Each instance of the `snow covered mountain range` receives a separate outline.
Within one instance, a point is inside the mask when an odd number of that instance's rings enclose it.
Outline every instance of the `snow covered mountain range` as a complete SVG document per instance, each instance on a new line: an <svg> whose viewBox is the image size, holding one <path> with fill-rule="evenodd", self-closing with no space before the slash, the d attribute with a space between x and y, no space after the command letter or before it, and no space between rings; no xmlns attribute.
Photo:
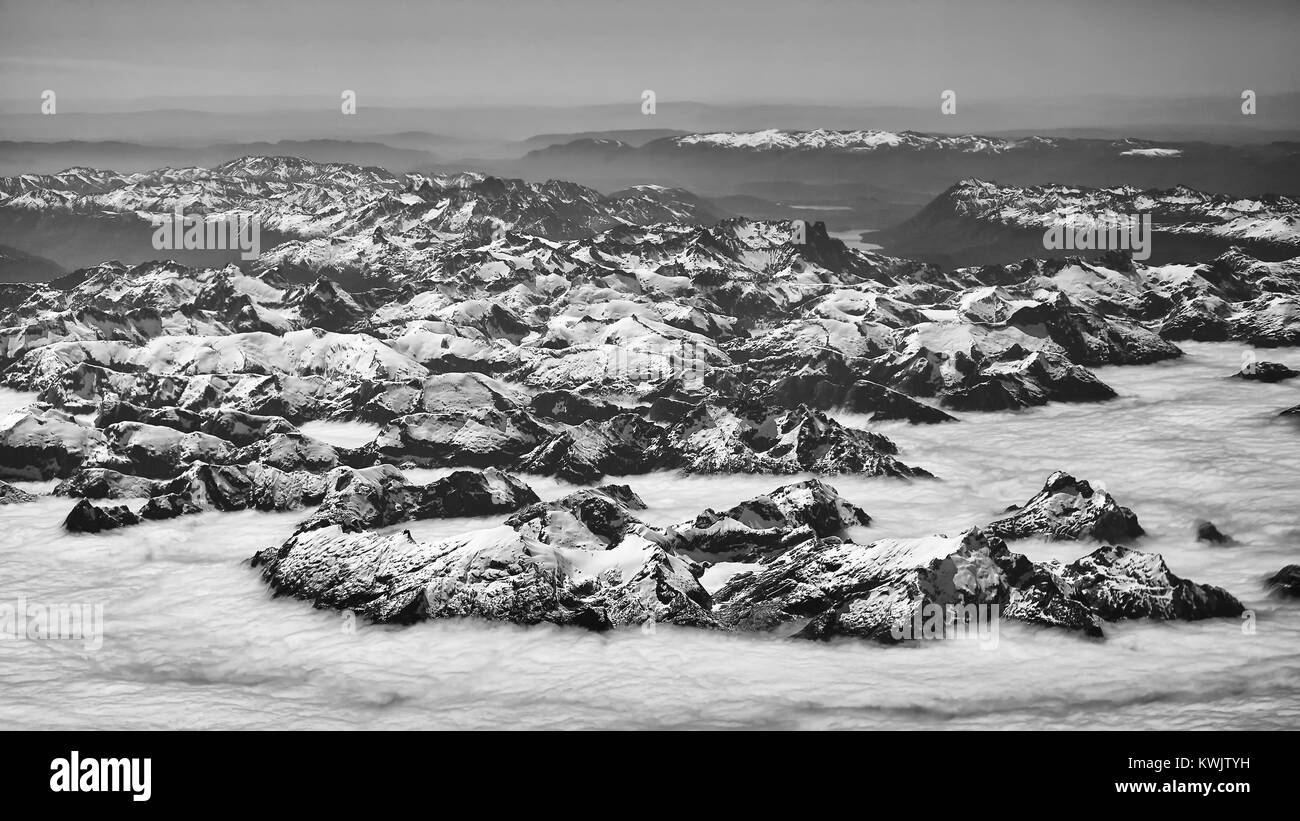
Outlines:
<svg viewBox="0 0 1300 821"><path fill-rule="evenodd" d="M1277 195L1242 197L1208 193L1181 186L1162 190L1133 187L1089 188L1063 185L1009 186L974 179L958 182L908 222L872 235L872 241L882 243L898 254L948 264L984 264L1043 255L1043 233L1057 223L1075 229L1111 224L1140 215L1150 215L1152 225L1151 260L1159 262L1188 261L1217 255L1236 245L1264 259L1283 260L1300 253L1300 198Z"/></svg>
<svg viewBox="0 0 1300 821"><path fill-rule="evenodd" d="M101 261L48 282L0 284L0 386L37 395L0 419L0 503L28 504L34 495L11 481L47 482L52 499L67 498L66 530L99 532L210 511L299 510L303 520L284 544L248 548L266 584L275 591L386 623L462 616L599 629L656 622L708 629L898 641L892 627L929 603L999 604L1004 617L1097 637L1123 618L1199 619L1240 615L1243 605L1226 590L1177 577L1157 554L1140 551L1140 515L1091 483L1063 472L1025 478L1039 492L1023 504L953 535L871 539L871 516L820 478L848 474L895 482L934 482L933 471L873 426L887 419L922 425L965 425L972 414L1066 402L1110 402L1117 394L1092 368L1180 358L1179 340L1241 340L1258 347L1300 344L1300 258L1263 261L1238 248L1178 264L1142 264L1116 252L953 269L848 247L817 223L709 218L699 199L650 185L606 196L572 183L533 184L474 175L396 178L378 169L252 157L231 165L126 176L86 169L3 181L7 213L132 221L130 231L177 203L211 211L254 211L289 237L246 267ZM645 504L627 485L601 483L653 472L771 475L772 491L680 524L651 525L638 517ZM1282 202L1241 203L1180 191L1152 194L1053 189L1023 192L1020 212L1037 217L1089 197L1199 215L1219 226L1246 214L1285 213ZM414 519L501 516L499 524L431 543L385 528ZM1027 537L1081 542L1078 561L1036 563L1007 546ZM327 443L303 430L321 420L373 425L374 437L353 447ZM997 212L1001 188L971 182L950 199L975 216ZM573 492L544 503L529 485L538 476L573 483ZM431 483L411 480L420 467L449 470ZM1286 378L1277 367L1238 374Z"/></svg>
<svg viewBox="0 0 1300 821"><path fill-rule="evenodd" d="M0 237L20 237L23 249L52 259L69 269L112 258L135 263L159 256L151 246L152 230L177 209L191 215L256 217L267 234L263 248L293 239L343 238L376 232L403 236L416 243L477 226L491 229L503 225L557 239L585 235L614 226L672 221L713 222L722 215L690 192L658 186L636 186L609 196L568 182L529 183L468 173L447 176L393 175L382 169L334 163L317 163L293 157L247 157L211 168L164 169L127 175L77 167L52 175L25 175L0 179ZM178 252L177 259L200 264L222 264L234 257Z"/></svg>

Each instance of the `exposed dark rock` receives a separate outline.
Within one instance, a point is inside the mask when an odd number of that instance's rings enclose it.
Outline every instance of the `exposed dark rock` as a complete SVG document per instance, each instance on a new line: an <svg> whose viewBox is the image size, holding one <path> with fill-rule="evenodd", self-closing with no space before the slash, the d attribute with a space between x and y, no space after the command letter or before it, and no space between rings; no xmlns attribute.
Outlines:
<svg viewBox="0 0 1300 821"><path fill-rule="evenodd" d="M669 443L670 437L664 428L633 413L625 413L601 422L588 421L556 434L522 457L515 465L518 471L554 476L574 483L589 483L597 481L606 474L620 476L645 473L660 467L673 467L677 462Z"/></svg>
<svg viewBox="0 0 1300 821"><path fill-rule="evenodd" d="M141 509L139 515L140 519L153 520L169 519L188 514L201 512L202 508L185 496L174 493L168 493L150 498Z"/></svg>
<svg viewBox="0 0 1300 821"><path fill-rule="evenodd" d="M95 427L106 428L118 422L137 422L151 425L168 427L183 432L202 431L205 418L203 414L172 406L156 407L146 407L110 397L101 402L95 421Z"/></svg>
<svg viewBox="0 0 1300 821"><path fill-rule="evenodd" d="M361 469L339 468L329 474L324 498L317 511L299 525L298 533L334 525L348 533L417 519L490 515L514 511L539 499L534 492L513 476L491 469L483 471L460 470L426 485L411 485L399 470L387 465Z"/></svg>
<svg viewBox="0 0 1300 821"><path fill-rule="evenodd" d="M657 543L665 540L634 516L631 511L645 509L646 505L627 485L606 485L601 487L577 491L555 501L534 503L518 511L506 519L505 523L522 533L544 543L567 547L602 550L618 546L630 532Z"/></svg>
<svg viewBox="0 0 1300 821"><path fill-rule="evenodd" d="M393 487L349 495L349 515L314 516L283 547L260 552L255 560L276 590L314 600L320 606L350 607L377 621L405 621L434 617L471 616L531 623L547 621L601 628L653 620L713 627L712 601L697 581L704 569L676 551L673 544L690 540L691 534L665 533L645 525L631 513L645 505L626 485L578 491L548 504L536 502L509 517L504 527L480 531L436 545L419 545L407 535L347 534L344 529L392 518L378 511L392 508L375 500L393 496ZM839 532L851 524L865 524L869 518L823 483L814 481L787 486L729 511L737 520L757 529L785 527L809 533Z"/></svg>
<svg viewBox="0 0 1300 821"><path fill-rule="evenodd" d="M857 637L886 642L900 641L904 629L929 605L1005 605L1009 600L1012 583L1028 576L1033 565L1022 556L1010 552L1000 539L987 537L975 528L959 536L901 540L889 539L865 545L833 539L813 539L778 556L764 568L735 576L715 596L719 621L739 629L766 630L803 638Z"/></svg>
<svg viewBox="0 0 1300 821"><path fill-rule="evenodd" d="M54 495L77 497L92 499L113 499L151 496L154 486L154 481L148 478L125 474L108 468L88 467L81 469L57 485L53 491Z"/></svg>
<svg viewBox="0 0 1300 821"><path fill-rule="evenodd" d="M724 396L749 397L773 409L806 406L818 409L828 409L842 405L849 390L861 378L861 374L855 373L840 352L827 350L788 352L746 359L741 365L714 374L712 379L715 389Z"/></svg>
<svg viewBox="0 0 1300 821"><path fill-rule="evenodd" d="M306 324L332 331L340 331L349 330L363 321L375 306L360 304L359 300L334 281L321 276L297 299L299 312Z"/></svg>
<svg viewBox="0 0 1300 821"><path fill-rule="evenodd" d="M81 499L74 507L64 521L64 528L72 532L81 532L94 533L139 523L139 517L124 505L99 508L86 499Z"/></svg>
<svg viewBox="0 0 1300 821"><path fill-rule="evenodd" d="M139 511L139 519L167 519L204 511L273 510L292 510L319 504L324 495L328 480L326 476L307 472L287 472L267 465L215 465L196 463L171 480L151 480L98 469L86 469L57 488L56 493L94 498L150 497ZM124 520L120 526L138 523Z"/></svg>
<svg viewBox="0 0 1300 821"><path fill-rule="evenodd" d="M542 391L531 398L531 409L536 415L572 425L580 425L587 422L601 422L627 412L626 408L566 391Z"/></svg>
<svg viewBox="0 0 1300 821"><path fill-rule="evenodd" d="M673 547L679 552L698 559L755 561L769 558L809 539L839 536L849 527L870 525L871 518L865 511L840 496L834 488L818 479L782 486L771 494L753 498L722 512L707 509L691 521L669 529Z"/></svg>
<svg viewBox="0 0 1300 821"><path fill-rule="evenodd" d="M952 270L853 251L816 224L798 240L789 221L717 220L686 194L638 188L608 197L566 182L534 184L469 175L401 180L380 170L248 157L192 177L189 168L93 184L123 195L97 200L49 175L11 183L93 211L179 184L204 186L215 208L256 206L286 225L318 222L301 237L279 237L250 271L187 268L174 262L105 263L46 286L0 289L0 385L38 393L39 403L6 415L0 426L0 479L63 480L55 493L81 498L68 517L67 529L95 531L204 511L309 509L293 539L256 557L273 589L384 622L466 616L602 628L656 621L823 637L846 635L898 641L895 628L934 607L997 606L1004 617L1098 635L1103 618L1201 618L1241 611L1228 593L1174 577L1160 557L1107 546L1071 564L1036 564L1008 549L1003 539L1034 537L1124 542L1143 533L1133 513L1087 483L1057 472L1035 498L956 538L851 540L870 517L821 481L797 483L674 527L652 526L638 517L646 505L624 484L582 489L546 504L505 468L582 483L652 471L924 477L885 436L836 421L832 409L913 423L953 421L945 410L996 411L1116 396L1088 366L1154 362L1180 354L1170 339L1232 339L1270 347L1300 342L1300 264L1258 261L1235 249L1204 265L1144 265L1120 253ZM508 515L504 524L429 545L402 534L366 532L416 518ZM384 426L375 441L357 448L336 447L297 430L309 420L368 421ZM702 588L699 560L751 563L746 573L717 567L718 602ZM473 466L420 486L400 472L411 466ZM968 206L986 205L999 186L965 181L952 189ZM1265 362L1238 376L1272 382L1297 373ZM1024 190L1017 195L1044 207L1079 190ZM145 498L140 514L86 500ZM30 496L0 481L0 503ZM498 216L512 226L505 238L490 229ZM1207 522L1197 538L1227 539Z"/></svg>
<svg viewBox="0 0 1300 821"><path fill-rule="evenodd" d="M1296 371L1280 363L1261 361L1248 364L1232 376L1237 378L1268 383L1278 382L1300 376L1300 371Z"/></svg>
<svg viewBox="0 0 1300 821"><path fill-rule="evenodd" d="M1201 521L1196 524L1196 537L1197 541L1209 542L1218 544L1231 543L1232 538L1222 533L1212 522L1206 521Z"/></svg>
<svg viewBox="0 0 1300 821"><path fill-rule="evenodd" d="M195 464L173 480L155 483L154 498L172 496L185 503L158 502L186 513L201 510L236 511L249 509L283 511L318 505L324 496L329 480L327 476L305 471L285 471L273 466L260 464L238 465Z"/></svg>
<svg viewBox="0 0 1300 821"><path fill-rule="evenodd" d="M841 403L843 410L861 413L871 413L870 421L904 419L914 424L921 423L930 424L957 420L953 416L937 408L922 403L902 393L868 380L859 380L849 387Z"/></svg>
<svg viewBox="0 0 1300 821"><path fill-rule="evenodd" d="M1195 584L1171 574L1159 554L1145 554L1119 547L1104 547L1064 568L1054 564L1038 565L1008 550L1000 538L973 530L955 539L885 540L866 546L832 540L810 541L780 555L760 571L737 575L715 595L719 620L739 628L773 630L800 637L815 638L849 635L891 642L907 635L896 628L917 621L933 607L998 606L1002 617L1101 636L1100 622L1132 618L1197 619L1240 615L1241 603L1220 588Z"/></svg>
<svg viewBox="0 0 1300 821"><path fill-rule="evenodd" d="M1058 344L1012 326L988 326L947 321L923 323L901 332L894 351L866 362L865 378L914 397L936 397L942 406L960 410L1006 410L1045 404L1050 401L1101 401L1115 397L1114 391L1085 368L1072 362Z"/></svg>
<svg viewBox="0 0 1300 821"><path fill-rule="evenodd" d="M170 478L185 470L193 462L223 462L228 460L233 450L230 442L212 435L198 432L184 433L170 428L136 422L117 422L105 430L107 450L96 458L96 465L130 474L152 478Z"/></svg>
<svg viewBox="0 0 1300 821"><path fill-rule="evenodd" d="M237 446L251 445L274 434L294 434L298 432L296 426L281 417L255 414L224 408L211 410L205 413L201 431L222 438Z"/></svg>
<svg viewBox="0 0 1300 821"><path fill-rule="evenodd" d="M1293 564L1284 567L1265 581L1265 589L1271 594L1276 596L1294 598L1300 597L1300 565Z"/></svg>
<svg viewBox="0 0 1300 821"><path fill-rule="evenodd" d="M1036 565L1028 574L1019 578L1010 592L1009 600L1000 612L1003 617L1039 625L1080 631L1089 636L1100 638L1103 634L1100 617L1077 595L1073 585L1052 565Z"/></svg>
<svg viewBox="0 0 1300 821"><path fill-rule="evenodd" d="M373 464L376 460L376 450L370 446L352 449L337 447L299 432L286 433L271 433L242 448L232 452L225 458L226 462L241 464L258 463L285 471L305 471L318 473L328 471L340 466L363 467Z"/></svg>

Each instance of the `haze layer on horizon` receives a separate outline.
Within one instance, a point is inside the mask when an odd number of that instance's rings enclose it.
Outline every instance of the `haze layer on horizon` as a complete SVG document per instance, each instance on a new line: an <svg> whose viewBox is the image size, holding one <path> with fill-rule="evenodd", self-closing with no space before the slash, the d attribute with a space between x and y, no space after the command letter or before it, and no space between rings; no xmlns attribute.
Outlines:
<svg viewBox="0 0 1300 821"><path fill-rule="evenodd" d="M248 98L335 101L342 89L355 90L360 101L390 105L505 105L580 106L635 101L648 88L662 99L720 104L928 105L948 88L971 100L1039 99L1057 102L1093 96L1164 99L1234 95L1247 88L1272 95L1300 90L1300 5L1292 0L1152 0L1136 3L1113 0L921 0L906 3L865 0L808 0L801 2L700 3L696 0L545 0L541 2L372 0L365 1L177 3L153 0L98 4L87 0L7 0L0 4L0 99L37 100L44 89L55 89L67 111L118 108L129 102L168 108L198 108Z"/></svg>

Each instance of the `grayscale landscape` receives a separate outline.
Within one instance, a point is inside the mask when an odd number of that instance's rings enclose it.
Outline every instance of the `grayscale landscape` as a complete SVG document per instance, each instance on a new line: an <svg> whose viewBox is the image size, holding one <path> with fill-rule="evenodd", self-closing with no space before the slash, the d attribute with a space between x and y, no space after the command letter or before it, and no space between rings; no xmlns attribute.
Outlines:
<svg viewBox="0 0 1300 821"><path fill-rule="evenodd" d="M1300 729L1300 87L1294 3L950 3L375 3L364 10L342 2L185 6L144 0L115 8L85 3L0 5L0 680L0 726L31 729Z"/></svg>

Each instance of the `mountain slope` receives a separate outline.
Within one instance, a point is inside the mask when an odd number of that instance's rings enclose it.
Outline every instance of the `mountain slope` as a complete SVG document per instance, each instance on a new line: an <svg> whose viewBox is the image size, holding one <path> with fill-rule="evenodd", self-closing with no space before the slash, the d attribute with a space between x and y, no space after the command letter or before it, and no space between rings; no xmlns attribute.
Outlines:
<svg viewBox="0 0 1300 821"><path fill-rule="evenodd" d="M566 239L592 234L614 226L671 222L706 223L716 221L724 213L689 192L658 186L641 186L606 196L585 186L559 181L532 183L477 174L396 176L381 168L309 161L303 158L249 156L207 168L170 168L127 174L78 167L47 175L28 174L0 179L0 240L26 252L49 257L71 269L114 258L129 264L167 257L191 265L217 266L242 262L239 250L155 250L153 232L179 208L186 214L231 220L257 218L261 229L260 251L291 241L327 240L336 245L361 236L402 236L413 242L428 242L471 229L491 232L510 228L543 237Z"/></svg>
<svg viewBox="0 0 1300 821"><path fill-rule="evenodd" d="M1044 233L1057 223L1078 229L1143 214L1151 214L1150 263L1193 261L1217 256L1235 245L1263 260L1283 260L1300 254L1300 200L1273 195L1247 199L1203 192L1182 186L1161 190L1131 187L1092 188L1058 185L1019 187L965 179L943 193L913 217L896 226L871 234L871 241L884 245L890 253L945 265L967 266L1004 263L1068 251L1044 249Z"/></svg>

